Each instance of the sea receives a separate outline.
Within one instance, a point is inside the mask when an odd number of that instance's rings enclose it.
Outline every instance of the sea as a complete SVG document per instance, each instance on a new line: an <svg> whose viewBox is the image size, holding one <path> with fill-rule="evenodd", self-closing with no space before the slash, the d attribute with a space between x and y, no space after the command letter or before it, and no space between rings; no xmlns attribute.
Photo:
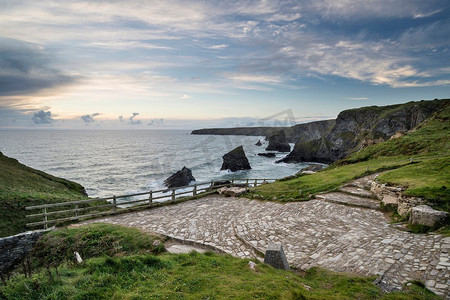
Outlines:
<svg viewBox="0 0 450 300"><path fill-rule="evenodd" d="M185 166L191 169L197 182L216 180L255 178L282 178L296 173L308 164L276 164L275 161L283 157L288 153L277 153L276 158L268 158L256 155L268 147L264 137L248 136L191 135L188 130L138 130L134 131L68 130L61 131L53 130L10 130L2 130L0 134L0 150L3 154L17 159L22 163L33 168L41 170L55 176L74 181L84 186L90 197L109 197L113 195L126 195L165 188L162 181ZM234 172L220 170L222 163L222 155L241 145L242 145L252 168L251 170ZM258 140L262 142L262 146L254 145Z"/></svg>

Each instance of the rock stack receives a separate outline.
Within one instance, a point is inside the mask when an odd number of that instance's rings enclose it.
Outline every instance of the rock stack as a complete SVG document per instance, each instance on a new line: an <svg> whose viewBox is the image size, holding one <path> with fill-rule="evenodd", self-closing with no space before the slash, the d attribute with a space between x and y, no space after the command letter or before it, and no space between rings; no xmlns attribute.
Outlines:
<svg viewBox="0 0 450 300"><path fill-rule="evenodd" d="M223 159L223 163L221 169L222 170L229 170L233 172L241 170L246 170L251 169L251 167L247 158L244 151L243 146L239 146L226 154L222 157Z"/></svg>

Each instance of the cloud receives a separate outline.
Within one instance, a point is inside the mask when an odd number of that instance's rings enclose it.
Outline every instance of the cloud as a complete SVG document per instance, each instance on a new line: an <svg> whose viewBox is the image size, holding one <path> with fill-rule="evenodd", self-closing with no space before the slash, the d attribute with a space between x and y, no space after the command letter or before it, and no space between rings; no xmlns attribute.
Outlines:
<svg viewBox="0 0 450 300"><path fill-rule="evenodd" d="M50 124L55 120L50 116L52 115L51 111L47 111L41 110L39 111L34 113L32 119L35 125L36 124Z"/></svg>
<svg viewBox="0 0 450 300"><path fill-rule="evenodd" d="M209 49L218 50L227 48L230 45L226 44L222 44L218 45L215 45L207 47Z"/></svg>
<svg viewBox="0 0 450 300"><path fill-rule="evenodd" d="M364 97L350 97L346 99L350 100L354 100L358 101L367 100L370 98Z"/></svg>
<svg viewBox="0 0 450 300"><path fill-rule="evenodd" d="M134 118L140 114L138 113L132 113L134 114L130 117L129 118L129 122L126 124L134 125L138 125L142 124L142 121L140 120L135 120Z"/></svg>
<svg viewBox="0 0 450 300"><path fill-rule="evenodd" d="M99 115L99 113L92 113L94 114L86 115L81 116L81 119L86 123L90 123L95 122L94 116L95 117Z"/></svg>
<svg viewBox="0 0 450 300"><path fill-rule="evenodd" d="M123 119L123 115L121 115L117 118L121 121L119 122L123 122L124 120Z"/></svg>
<svg viewBox="0 0 450 300"><path fill-rule="evenodd" d="M0 97L11 96L17 96L33 94L37 93L43 90L56 89L71 84L75 82L75 78L64 74L61 70L51 66L51 53L41 46L34 44L28 43L13 39L4 38L0 37Z"/></svg>
<svg viewBox="0 0 450 300"><path fill-rule="evenodd" d="M164 123L164 119L153 119L146 125L150 126L157 125L162 125Z"/></svg>
<svg viewBox="0 0 450 300"><path fill-rule="evenodd" d="M192 98L192 96L185 94L181 97L179 98L182 99L188 99Z"/></svg>

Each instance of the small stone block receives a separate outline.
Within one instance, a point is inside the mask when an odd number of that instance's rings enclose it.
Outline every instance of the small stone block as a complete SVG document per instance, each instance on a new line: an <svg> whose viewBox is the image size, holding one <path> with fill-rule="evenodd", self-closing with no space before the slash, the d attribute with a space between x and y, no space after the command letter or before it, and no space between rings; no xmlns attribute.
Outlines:
<svg viewBox="0 0 450 300"><path fill-rule="evenodd" d="M289 266L281 244L270 243L267 248L265 254L264 263L270 265L275 268L280 269L289 270Z"/></svg>

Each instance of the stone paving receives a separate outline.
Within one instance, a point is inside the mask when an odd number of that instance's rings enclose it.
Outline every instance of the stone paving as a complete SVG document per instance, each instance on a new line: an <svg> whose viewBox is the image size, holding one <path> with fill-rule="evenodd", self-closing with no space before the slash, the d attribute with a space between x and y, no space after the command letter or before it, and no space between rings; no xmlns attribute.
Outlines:
<svg viewBox="0 0 450 300"><path fill-rule="evenodd" d="M450 299L450 262L449 258L450 238L439 235L417 235L395 229L381 212L369 209L346 206L319 200L283 204L215 195L170 206L96 219L87 222L105 222L130 226L180 239L210 246L242 258L257 257L256 251L264 252L270 242L282 243L290 265L302 269L307 269L313 266L321 266L328 269L341 272L349 272L364 275L378 275L380 287L388 291L401 288L402 284L408 280L417 279L426 282L427 287L436 293Z"/></svg>
<svg viewBox="0 0 450 300"><path fill-rule="evenodd" d="M317 195L316 198L329 202L334 203L353 206L359 207L363 207L373 209L380 209L380 201L364 197L357 196L353 193L350 195L345 193L339 192L329 192L331 193L321 194Z"/></svg>

